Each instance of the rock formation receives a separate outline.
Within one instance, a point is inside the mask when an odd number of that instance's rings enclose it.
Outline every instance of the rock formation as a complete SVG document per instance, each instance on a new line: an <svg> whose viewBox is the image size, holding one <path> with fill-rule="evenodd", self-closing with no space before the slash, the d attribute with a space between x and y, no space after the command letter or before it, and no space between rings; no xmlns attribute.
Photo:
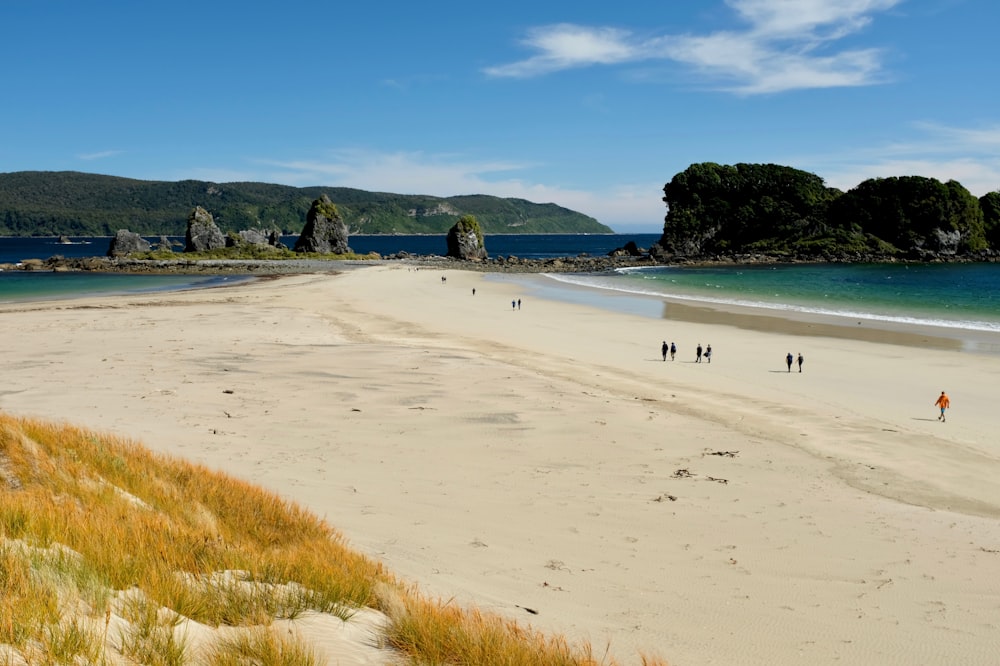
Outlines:
<svg viewBox="0 0 1000 666"><path fill-rule="evenodd" d="M198 206L191 213L188 218L185 247L185 252L201 252L226 247L225 237L215 223L212 215L202 207Z"/></svg>
<svg viewBox="0 0 1000 666"><path fill-rule="evenodd" d="M342 220L336 207L325 193L320 198L314 201L307 215L306 223L294 247L294 252L304 252L326 254L346 254L351 252L348 242L348 228Z"/></svg>
<svg viewBox="0 0 1000 666"><path fill-rule="evenodd" d="M264 230L258 229L240 230L235 234L230 234L226 239L228 247L247 246L265 246L270 245L268 234Z"/></svg>
<svg viewBox="0 0 1000 666"><path fill-rule="evenodd" d="M467 260L482 260L488 257L481 229L475 217L471 215L465 215L458 220L448 232L446 240L447 244L447 256Z"/></svg>
<svg viewBox="0 0 1000 666"><path fill-rule="evenodd" d="M112 239L107 254L110 257L121 257L136 253L150 252L151 248L151 244L137 233L131 232L125 229L120 229Z"/></svg>

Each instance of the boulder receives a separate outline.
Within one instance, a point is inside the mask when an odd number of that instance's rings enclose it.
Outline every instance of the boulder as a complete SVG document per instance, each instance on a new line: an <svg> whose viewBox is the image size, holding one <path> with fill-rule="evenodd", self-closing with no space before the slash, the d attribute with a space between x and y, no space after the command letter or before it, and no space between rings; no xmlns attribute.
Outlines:
<svg viewBox="0 0 1000 666"><path fill-rule="evenodd" d="M225 237L215 223L212 215L202 207L198 206L189 214L185 242L185 252L201 252L226 247Z"/></svg>
<svg viewBox="0 0 1000 666"><path fill-rule="evenodd" d="M270 246L268 233L260 229L251 229L249 230L242 230L227 238L227 246Z"/></svg>
<svg viewBox="0 0 1000 666"><path fill-rule="evenodd" d="M151 244L137 233L131 232L125 229L120 229L112 239L107 254L110 257L121 257L136 253L150 252L151 248Z"/></svg>
<svg viewBox="0 0 1000 666"><path fill-rule="evenodd" d="M348 242L348 228L342 220L336 207L325 193L320 198L314 201L307 215L306 223L294 247L294 252L303 252L325 254L346 254L351 252Z"/></svg>
<svg viewBox="0 0 1000 666"><path fill-rule="evenodd" d="M628 241L624 246L611 251L608 254L609 257L639 257L644 256L647 252L638 247L634 241Z"/></svg>
<svg viewBox="0 0 1000 666"><path fill-rule="evenodd" d="M174 243L169 237L165 235L161 235L159 240L155 247L156 250L161 251L173 251Z"/></svg>
<svg viewBox="0 0 1000 666"><path fill-rule="evenodd" d="M481 229L475 217L471 215L465 215L458 220L448 232L446 240L447 244L447 256L461 259L478 261L488 258Z"/></svg>
<svg viewBox="0 0 1000 666"><path fill-rule="evenodd" d="M278 249L286 249L286 247L283 243L281 239L281 234L279 230L275 229L270 232L268 239L268 244Z"/></svg>

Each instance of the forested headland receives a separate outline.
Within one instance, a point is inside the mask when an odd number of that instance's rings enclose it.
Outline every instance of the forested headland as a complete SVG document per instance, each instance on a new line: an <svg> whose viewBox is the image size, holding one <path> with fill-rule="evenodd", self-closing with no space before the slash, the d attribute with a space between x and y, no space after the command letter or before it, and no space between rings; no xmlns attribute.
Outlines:
<svg viewBox="0 0 1000 666"><path fill-rule="evenodd" d="M675 175L664 188L667 211L662 237L652 252L665 258L727 256L759 254L775 257L861 261L891 259L931 260L955 258L990 259L1000 255L1000 190L977 198L957 181L941 182L932 178L913 176L869 179L846 192L825 186L823 179L815 174L776 164L735 164L698 163Z"/></svg>
<svg viewBox="0 0 1000 666"><path fill-rule="evenodd" d="M477 195L445 197L393 194L338 187L298 187L252 182L223 183L189 180L174 182L141 180L77 172L28 172L0 173L0 236L112 236L121 228L147 236L184 235L189 214L198 205L208 210L223 233L249 229L277 230L283 234L300 234L312 202L327 193L352 234L444 234L464 215L474 215L486 234L522 233L613 233L611 228L588 216L551 203L534 203L522 199Z"/></svg>

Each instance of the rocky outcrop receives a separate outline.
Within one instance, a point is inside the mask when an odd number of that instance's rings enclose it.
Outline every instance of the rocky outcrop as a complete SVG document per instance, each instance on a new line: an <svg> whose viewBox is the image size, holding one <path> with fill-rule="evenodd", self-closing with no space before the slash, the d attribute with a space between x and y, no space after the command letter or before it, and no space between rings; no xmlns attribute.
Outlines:
<svg viewBox="0 0 1000 666"><path fill-rule="evenodd" d="M264 230L256 229L249 230L242 230L234 234L231 233L226 239L226 243L227 247L260 246L270 246L268 234Z"/></svg>
<svg viewBox="0 0 1000 666"><path fill-rule="evenodd" d="M151 244L137 233L131 232L125 229L120 229L112 239L106 255L110 257L124 257L132 254L148 252L151 250Z"/></svg>
<svg viewBox="0 0 1000 666"><path fill-rule="evenodd" d="M348 244L348 228L342 220L336 207L325 193L320 198L314 201L307 215L306 223L294 247L294 252L303 252L325 254L347 254L352 252Z"/></svg>
<svg viewBox="0 0 1000 666"><path fill-rule="evenodd" d="M225 237L214 221L213 215L198 205L191 213L188 218L185 240L185 252L202 252L225 247L226 243Z"/></svg>
<svg viewBox="0 0 1000 666"><path fill-rule="evenodd" d="M447 244L447 256L464 260L484 260L488 257L481 229L475 217L471 215L466 215L459 219L448 232L446 240Z"/></svg>
<svg viewBox="0 0 1000 666"><path fill-rule="evenodd" d="M608 253L608 256L613 257L620 257L624 256L635 257L640 257L649 253L640 247L633 241L628 241L623 247L615 249Z"/></svg>

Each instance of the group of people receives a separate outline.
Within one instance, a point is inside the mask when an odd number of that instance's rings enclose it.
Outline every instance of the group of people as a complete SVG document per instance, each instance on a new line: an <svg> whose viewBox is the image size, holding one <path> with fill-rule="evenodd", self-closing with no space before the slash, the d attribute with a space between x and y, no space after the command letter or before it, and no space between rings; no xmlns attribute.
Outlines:
<svg viewBox="0 0 1000 666"><path fill-rule="evenodd" d="M946 411L950 406L950 398L943 390L935 402L934 405L940 409L938 420L944 422L946 421ZM791 372L792 365L797 363L799 373L801 373L804 362L804 357L801 352L795 357L790 351L785 358L787 368L787 372ZM701 363L703 358L709 363L711 362L712 348L710 344L703 348L699 342L696 348L696 356L695 363ZM661 345L661 349L663 361L667 360L668 354L672 362L678 349L673 341L669 343L664 340Z"/></svg>
<svg viewBox="0 0 1000 666"><path fill-rule="evenodd" d="M701 343L697 343L695 363L701 363L703 358L709 363L711 363L712 352L712 348L710 344L703 348ZM661 346L661 350L663 361L667 361L668 354L671 361L674 361L677 350L676 344L673 342L668 343L664 340Z"/></svg>

